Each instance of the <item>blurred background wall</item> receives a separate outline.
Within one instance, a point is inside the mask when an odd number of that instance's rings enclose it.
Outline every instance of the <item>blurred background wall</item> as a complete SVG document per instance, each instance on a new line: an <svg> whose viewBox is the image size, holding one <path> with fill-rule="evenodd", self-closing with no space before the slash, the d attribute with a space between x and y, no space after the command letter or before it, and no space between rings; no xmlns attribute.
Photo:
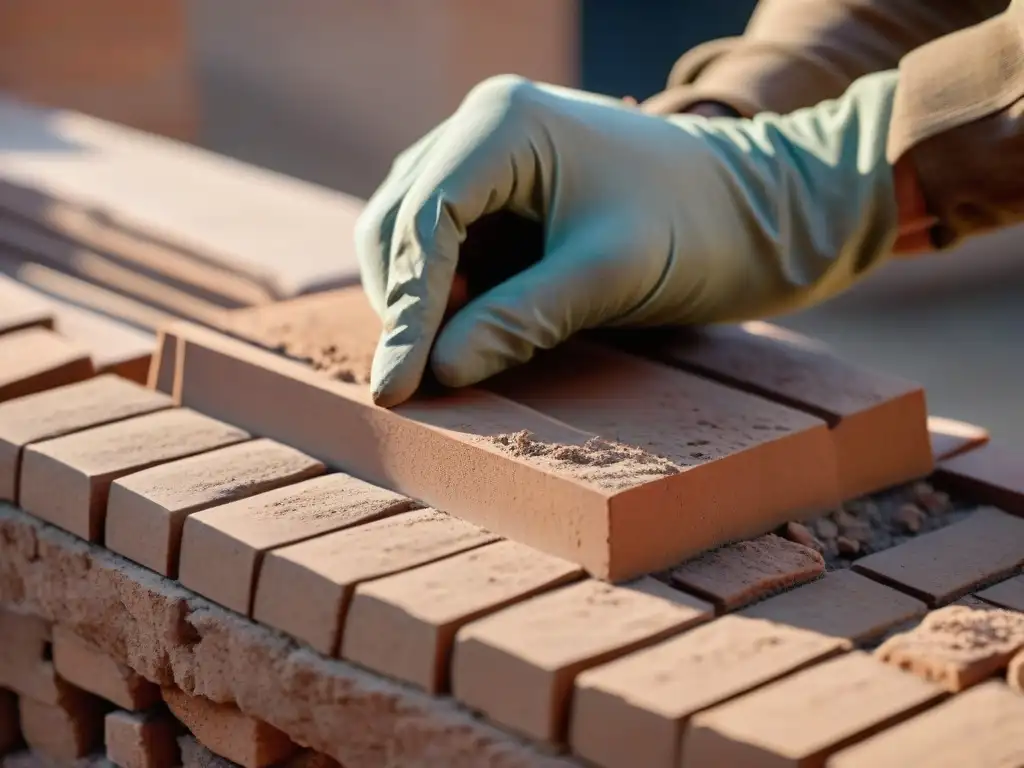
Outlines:
<svg viewBox="0 0 1024 768"><path fill-rule="evenodd" d="M0 88L199 143L220 152L358 195L369 195L396 154L451 112L471 85L488 76L507 72L620 96L646 97L659 89L677 55L703 40L741 33L755 1L620 0L238 0L3 0L0 4ZM821 307L781 320L787 325L830 342L844 356L926 383L933 412L983 423L997 435L1024 442L1024 410L1019 404L1024 377L1024 235L1015 229L947 253L887 267L852 292Z"/></svg>

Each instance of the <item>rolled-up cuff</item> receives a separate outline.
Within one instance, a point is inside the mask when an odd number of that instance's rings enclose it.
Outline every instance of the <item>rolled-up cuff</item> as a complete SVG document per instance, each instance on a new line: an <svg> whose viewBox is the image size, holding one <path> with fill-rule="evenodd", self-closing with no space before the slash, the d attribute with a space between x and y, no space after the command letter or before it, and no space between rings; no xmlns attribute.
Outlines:
<svg viewBox="0 0 1024 768"><path fill-rule="evenodd" d="M967 236L1024 220L1024 2L1016 0L1006 12L983 23L936 40L909 53L900 63L900 77L887 144L887 156L892 164L906 155L913 162L929 211L940 220L931 234L935 247L946 248Z"/></svg>

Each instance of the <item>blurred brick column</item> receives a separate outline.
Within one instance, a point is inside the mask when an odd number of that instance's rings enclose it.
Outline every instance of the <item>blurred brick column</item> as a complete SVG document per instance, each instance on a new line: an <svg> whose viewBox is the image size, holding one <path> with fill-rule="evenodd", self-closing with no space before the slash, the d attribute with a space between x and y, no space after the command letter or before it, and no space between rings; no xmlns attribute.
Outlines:
<svg viewBox="0 0 1024 768"><path fill-rule="evenodd" d="M0 90L32 102L72 109L148 131L184 140L193 140L198 132L198 103L189 52L185 3L181 0L3 0L0 4Z"/></svg>

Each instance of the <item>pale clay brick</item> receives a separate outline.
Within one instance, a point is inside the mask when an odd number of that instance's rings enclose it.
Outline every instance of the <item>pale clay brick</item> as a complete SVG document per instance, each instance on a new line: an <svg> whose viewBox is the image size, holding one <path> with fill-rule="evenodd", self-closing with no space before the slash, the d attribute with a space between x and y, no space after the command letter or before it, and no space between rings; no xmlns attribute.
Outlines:
<svg viewBox="0 0 1024 768"><path fill-rule="evenodd" d="M380 673L412 684L431 693L444 692L448 686L448 667L455 635L460 627L475 619L581 577L584 573L580 567L515 542L500 541L430 564L360 585L353 596L343 636L341 657Z"/></svg>
<svg viewBox="0 0 1024 768"><path fill-rule="evenodd" d="M176 768L181 762L177 739L182 727L174 718L164 712L157 711L143 712L130 712L119 710L108 714L105 719L104 741L108 760L120 768Z"/></svg>
<svg viewBox="0 0 1024 768"><path fill-rule="evenodd" d="M640 651L582 673L577 679L572 708L570 740L572 752L603 768L676 768L681 736L691 716L718 703L844 651L850 644L845 640L766 621L728 615Z"/></svg>
<svg viewBox="0 0 1024 768"><path fill-rule="evenodd" d="M57 705L44 704L23 696L19 700L19 709L22 732L26 743L33 750L38 751L53 759L70 761L85 757L103 746L103 721L106 708L100 700L80 691L66 694Z"/></svg>
<svg viewBox="0 0 1024 768"><path fill-rule="evenodd" d="M94 367L88 352L85 348L43 328L30 328L0 335L0 402L5 401L88 379L94 374Z"/></svg>
<svg viewBox="0 0 1024 768"><path fill-rule="evenodd" d="M332 756L344 765L388 768L392 766L472 768L482 765L501 765L505 768L565 768L565 762L539 753L536 749L438 699L293 646L276 633L219 608L170 582L0 503L0 602L49 616L60 616L62 622L147 678L169 685L207 693L219 700L234 702L248 714L274 724L297 742Z"/></svg>
<svg viewBox="0 0 1024 768"><path fill-rule="evenodd" d="M710 604L647 578L618 587L590 579L543 594L467 625L458 632L452 664L452 687L455 698L501 725L535 739L553 743L563 743L567 736L569 708L575 676L584 670L623 655L712 618Z"/></svg>
<svg viewBox="0 0 1024 768"><path fill-rule="evenodd" d="M57 624L53 631L53 663L58 674L69 683L125 709L132 710L147 709L161 701L159 688L139 675L128 667L118 662L69 630Z"/></svg>
<svg viewBox="0 0 1024 768"><path fill-rule="evenodd" d="M297 450L266 439L255 439L164 464L120 478L112 483L108 500L105 544L108 548L163 575L177 578L182 531L188 516L206 508L248 497L320 475L326 470L323 464Z"/></svg>
<svg viewBox="0 0 1024 768"><path fill-rule="evenodd" d="M682 764L734 766L758 765L811 767L823 765L826 757L856 739L863 738L913 716L942 698L943 692L939 687L881 663L861 652L855 651L795 674L695 716L683 738Z"/></svg>

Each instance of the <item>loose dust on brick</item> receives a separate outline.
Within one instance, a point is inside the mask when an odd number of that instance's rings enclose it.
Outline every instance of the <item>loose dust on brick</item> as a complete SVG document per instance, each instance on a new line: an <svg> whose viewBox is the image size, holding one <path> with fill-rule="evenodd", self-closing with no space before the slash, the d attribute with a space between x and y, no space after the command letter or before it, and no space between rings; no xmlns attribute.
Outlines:
<svg viewBox="0 0 1024 768"><path fill-rule="evenodd" d="M491 445L516 458L531 458L564 469L569 469L580 478L610 488L625 488L635 486L645 478L666 477L682 472L684 468L665 458L648 453L638 448L598 438L591 438L581 445L553 443L540 440L527 430L481 438Z"/></svg>

